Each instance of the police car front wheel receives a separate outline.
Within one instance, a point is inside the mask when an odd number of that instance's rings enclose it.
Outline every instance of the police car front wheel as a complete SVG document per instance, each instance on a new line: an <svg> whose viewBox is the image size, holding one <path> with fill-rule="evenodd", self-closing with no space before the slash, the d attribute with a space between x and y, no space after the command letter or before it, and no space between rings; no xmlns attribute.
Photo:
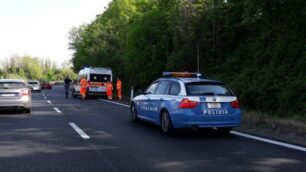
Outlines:
<svg viewBox="0 0 306 172"><path fill-rule="evenodd" d="M137 113L136 108L134 104L132 104L130 112L131 121L133 122L137 122L138 118L137 117Z"/></svg>

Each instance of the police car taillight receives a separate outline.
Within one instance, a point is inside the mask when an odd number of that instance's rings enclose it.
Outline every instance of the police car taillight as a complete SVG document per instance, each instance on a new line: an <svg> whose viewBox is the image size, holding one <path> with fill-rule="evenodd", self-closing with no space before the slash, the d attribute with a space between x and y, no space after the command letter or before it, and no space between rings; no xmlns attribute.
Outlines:
<svg viewBox="0 0 306 172"><path fill-rule="evenodd" d="M230 103L233 108L240 108L240 105L239 100L236 100Z"/></svg>
<svg viewBox="0 0 306 172"><path fill-rule="evenodd" d="M186 109L189 108L196 108L198 106L198 102L189 100L190 99L185 98L180 102L179 107L180 108Z"/></svg>

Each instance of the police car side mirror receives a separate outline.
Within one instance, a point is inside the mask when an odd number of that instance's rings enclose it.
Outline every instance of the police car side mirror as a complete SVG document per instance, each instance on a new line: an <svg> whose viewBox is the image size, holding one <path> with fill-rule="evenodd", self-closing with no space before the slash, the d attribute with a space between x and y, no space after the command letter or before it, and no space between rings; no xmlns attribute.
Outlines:
<svg viewBox="0 0 306 172"><path fill-rule="evenodd" d="M149 94L153 94L150 92L145 92L142 94L148 95Z"/></svg>

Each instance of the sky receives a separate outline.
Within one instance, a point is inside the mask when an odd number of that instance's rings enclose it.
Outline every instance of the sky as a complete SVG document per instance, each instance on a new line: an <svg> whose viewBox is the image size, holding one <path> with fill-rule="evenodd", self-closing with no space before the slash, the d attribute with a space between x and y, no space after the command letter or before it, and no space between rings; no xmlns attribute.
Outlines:
<svg viewBox="0 0 306 172"><path fill-rule="evenodd" d="M60 65L68 61L72 58L72 51L67 49L69 41L68 37L68 33L73 26L79 27L82 24L87 24L94 20L96 15L102 13L104 9L108 5L111 0L0 0L0 62L12 56L19 55L28 55L51 60Z"/></svg>

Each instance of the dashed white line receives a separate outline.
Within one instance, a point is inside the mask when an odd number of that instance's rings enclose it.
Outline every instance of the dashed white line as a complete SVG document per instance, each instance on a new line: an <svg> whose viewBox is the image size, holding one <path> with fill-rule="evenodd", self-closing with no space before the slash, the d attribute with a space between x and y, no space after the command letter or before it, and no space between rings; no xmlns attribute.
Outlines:
<svg viewBox="0 0 306 172"><path fill-rule="evenodd" d="M58 113L62 113L62 111L61 111L56 107L52 108Z"/></svg>
<svg viewBox="0 0 306 172"><path fill-rule="evenodd" d="M70 126L84 139L90 139L90 136L88 135L74 123L69 123Z"/></svg>
<svg viewBox="0 0 306 172"><path fill-rule="evenodd" d="M260 137L247 134L235 131L231 131L230 133L234 135L235 135L251 139L259 141L276 145L284 147L301 151L306 152L306 147L299 146L282 142L269 139ZM130 108L130 106L125 104L110 101L106 100L100 99L98 100L102 101L118 105Z"/></svg>
<svg viewBox="0 0 306 172"><path fill-rule="evenodd" d="M47 103L51 104L51 101L49 100L48 99Z"/></svg>

